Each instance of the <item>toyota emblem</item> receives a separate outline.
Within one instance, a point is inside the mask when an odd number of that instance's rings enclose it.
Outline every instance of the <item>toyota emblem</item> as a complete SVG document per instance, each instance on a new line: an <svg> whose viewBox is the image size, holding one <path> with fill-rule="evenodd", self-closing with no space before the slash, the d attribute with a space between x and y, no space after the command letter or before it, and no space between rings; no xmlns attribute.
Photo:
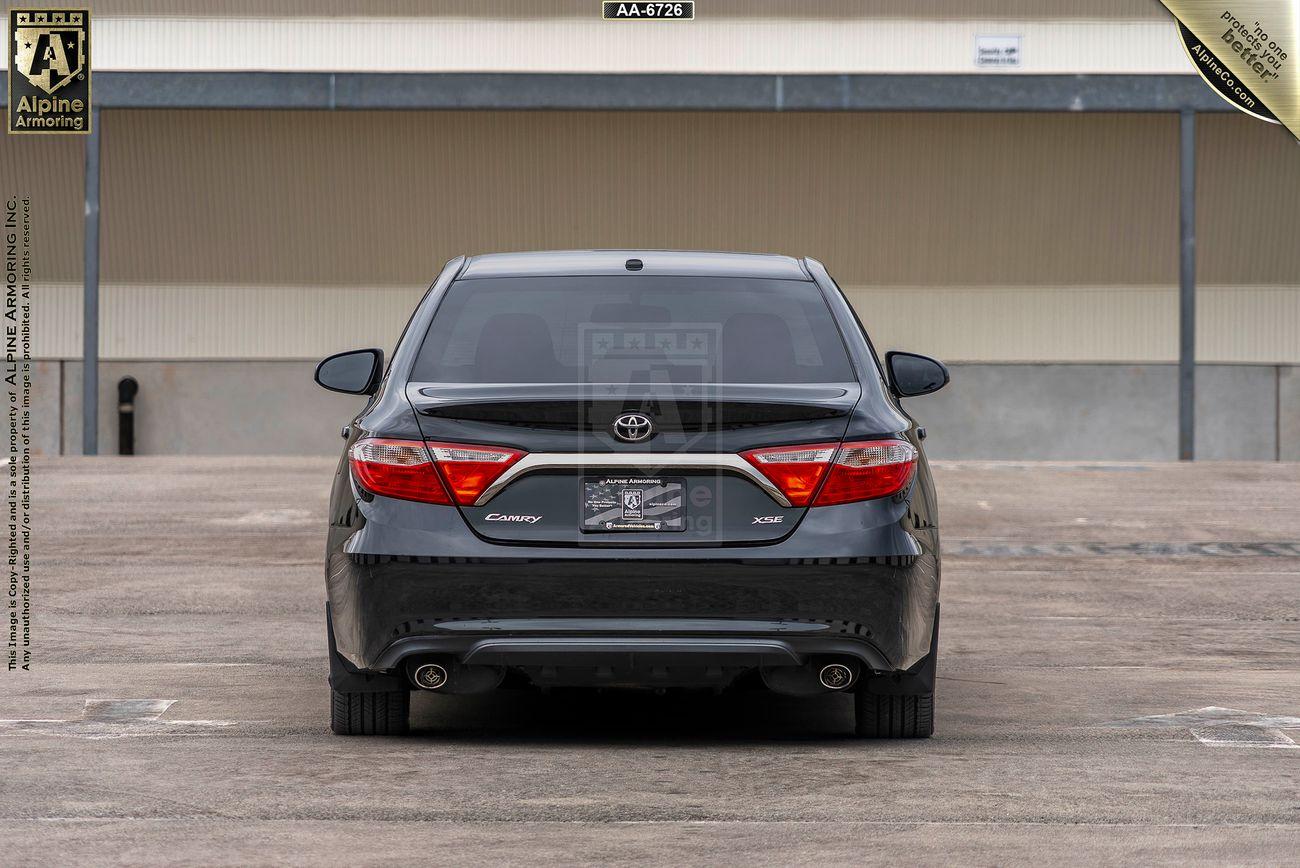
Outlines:
<svg viewBox="0 0 1300 868"><path fill-rule="evenodd" d="M654 432L653 424L647 416L636 413L625 413L616 418L613 423L612 430L614 437L622 441L631 443L643 441L651 437Z"/></svg>

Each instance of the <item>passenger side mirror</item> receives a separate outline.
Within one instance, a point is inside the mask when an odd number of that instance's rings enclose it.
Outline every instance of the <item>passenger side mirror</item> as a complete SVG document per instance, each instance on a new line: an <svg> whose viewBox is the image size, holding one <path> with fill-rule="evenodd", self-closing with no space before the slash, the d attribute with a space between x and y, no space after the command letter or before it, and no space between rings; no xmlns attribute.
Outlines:
<svg viewBox="0 0 1300 868"><path fill-rule="evenodd" d="M949 372L944 364L930 357L901 351L893 351L886 354L886 364L889 374L891 388L897 397L913 397L927 394L937 391L949 382Z"/></svg>
<svg viewBox="0 0 1300 868"><path fill-rule="evenodd" d="M326 389L342 393L372 395L376 392L382 378L384 354L381 349L366 349L339 353L328 357L318 364L314 376L317 383Z"/></svg>

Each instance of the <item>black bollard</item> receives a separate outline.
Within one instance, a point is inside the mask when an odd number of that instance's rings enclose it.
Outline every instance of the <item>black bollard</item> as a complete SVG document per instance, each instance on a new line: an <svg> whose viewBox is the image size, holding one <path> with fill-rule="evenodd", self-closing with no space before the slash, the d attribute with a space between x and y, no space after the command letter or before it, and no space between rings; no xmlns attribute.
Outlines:
<svg viewBox="0 0 1300 868"><path fill-rule="evenodd" d="M129 375L120 379L117 386L118 390L119 448L119 455L135 455L134 438L134 428L135 398L139 390L139 385L137 380Z"/></svg>

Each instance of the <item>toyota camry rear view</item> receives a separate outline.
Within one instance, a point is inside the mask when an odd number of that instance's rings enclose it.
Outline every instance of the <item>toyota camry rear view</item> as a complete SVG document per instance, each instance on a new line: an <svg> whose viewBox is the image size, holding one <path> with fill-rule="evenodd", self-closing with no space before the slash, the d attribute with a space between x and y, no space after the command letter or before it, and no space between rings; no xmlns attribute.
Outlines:
<svg viewBox="0 0 1300 868"><path fill-rule="evenodd" d="M511 687L574 686L655 689L763 688L797 697L848 691L854 699L858 736L927 738L933 731L941 566L935 493L918 428L899 399L936 391L949 380L943 364L923 356L890 352L882 365L847 300L818 261L770 255L650 251L572 251L460 257L449 262L415 310L387 366L380 349L341 353L320 362L315 379L327 389L371 397L344 431L346 443L332 489L326 571L332 729L341 734L405 733L412 689L457 695Z"/></svg>

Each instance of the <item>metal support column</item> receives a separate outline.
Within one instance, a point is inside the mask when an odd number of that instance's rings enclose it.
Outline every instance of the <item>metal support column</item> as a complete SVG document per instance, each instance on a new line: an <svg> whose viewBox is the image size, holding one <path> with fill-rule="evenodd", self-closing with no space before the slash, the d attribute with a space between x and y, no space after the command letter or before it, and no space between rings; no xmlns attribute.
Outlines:
<svg viewBox="0 0 1300 868"><path fill-rule="evenodd" d="M1195 274L1196 256L1195 227L1195 111L1184 108L1180 114L1179 206L1180 268L1179 297L1179 459L1191 461L1194 457L1196 286Z"/></svg>
<svg viewBox="0 0 1300 868"><path fill-rule="evenodd" d="M98 455L99 298L100 161L101 118L99 108L92 108L91 131L85 141L85 221L84 244L83 341L83 455Z"/></svg>

